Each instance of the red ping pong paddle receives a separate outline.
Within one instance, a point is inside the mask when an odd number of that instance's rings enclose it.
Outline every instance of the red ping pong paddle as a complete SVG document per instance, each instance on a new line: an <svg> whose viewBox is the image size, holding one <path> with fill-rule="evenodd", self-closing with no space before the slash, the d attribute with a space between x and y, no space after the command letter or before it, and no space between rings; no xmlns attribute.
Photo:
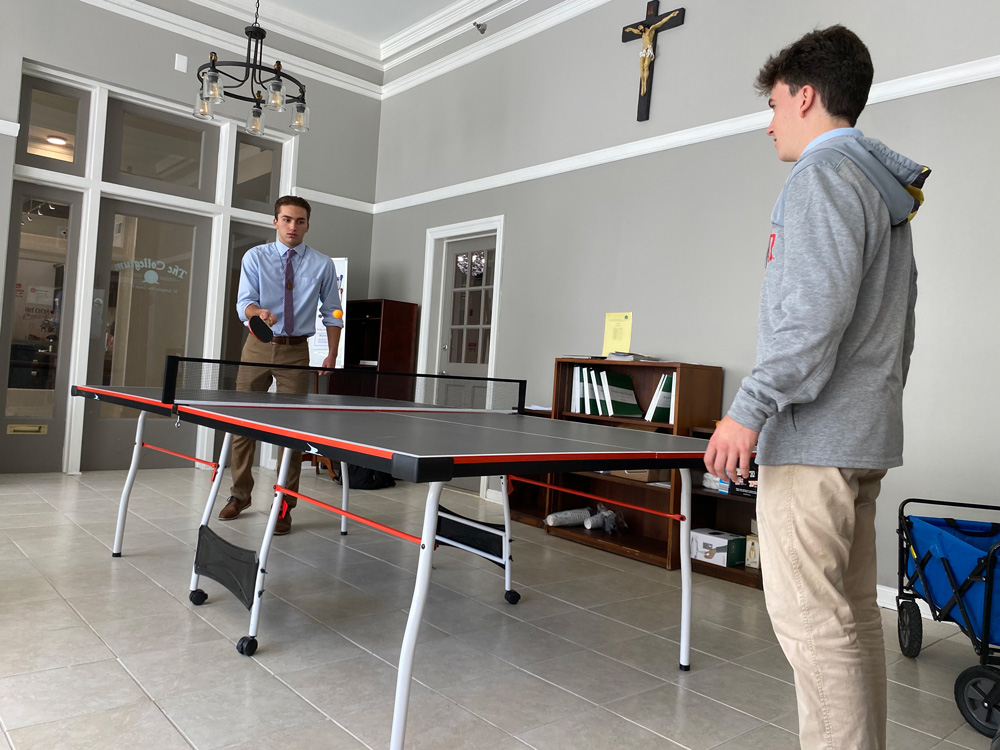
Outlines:
<svg viewBox="0 0 1000 750"><path fill-rule="evenodd" d="M249 318L248 323L251 334L259 341L266 344L271 342L274 335L270 326L260 317L255 316Z"/></svg>

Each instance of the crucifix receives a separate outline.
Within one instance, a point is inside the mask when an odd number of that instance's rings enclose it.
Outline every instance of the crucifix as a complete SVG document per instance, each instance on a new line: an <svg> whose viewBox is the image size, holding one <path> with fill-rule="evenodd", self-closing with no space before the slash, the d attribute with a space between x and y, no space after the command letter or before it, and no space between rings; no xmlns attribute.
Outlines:
<svg viewBox="0 0 1000 750"><path fill-rule="evenodd" d="M640 84L637 121L645 121L649 119L649 109L656 41L658 32L682 25L684 21L685 9L680 8L658 16L659 0L652 0L647 3L646 18L642 21L622 29L622 42L628 42L641 38L643 47L640 53Z"/></svg>

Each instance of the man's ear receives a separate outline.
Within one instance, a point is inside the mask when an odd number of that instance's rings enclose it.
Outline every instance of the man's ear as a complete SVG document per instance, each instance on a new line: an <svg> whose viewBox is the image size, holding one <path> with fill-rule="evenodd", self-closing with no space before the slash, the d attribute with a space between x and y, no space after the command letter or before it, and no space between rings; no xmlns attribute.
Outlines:
<svg viewBox="0 0 1000 750"><path fill-rule="evenodd" d="M799 107L799 112L800 116L804 116L817 106L821 106L819 95L815 88L808 84L804 84L800 89L797 96Z"/></svg>

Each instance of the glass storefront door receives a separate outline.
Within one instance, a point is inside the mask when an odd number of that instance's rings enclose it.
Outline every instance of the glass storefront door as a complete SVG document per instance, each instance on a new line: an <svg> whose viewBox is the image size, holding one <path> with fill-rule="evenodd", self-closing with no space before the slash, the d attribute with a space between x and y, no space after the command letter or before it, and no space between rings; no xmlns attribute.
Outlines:
<svg viewBox="0 0 1000 750"><path fill-rule="evenodd" d="M166 355L202 357L203 350L211 226L210 219L106 199L101 205L88 364L88 384L161 387ZM128 408L88 401L85 410L81 469L91 470L127 467L131 457L137 413ZM148 442L191 455L195 448L195 428L187 424L175 429L173 419L149 417L146 429ZM144 454L143 467L190 465L181 460L159 453Z"/></svg>
<svg viewBox="0 0 1000 750"><path fill-rule="evenodd" d="M64 191L14 183L7 264L2 275L4 282L2 319L8 323L0 328L0 447L3 466L0 471L37 472L62 470L68 391L68 364L73 324L71 316L77 272L80 214L80 196Z"/></svg>

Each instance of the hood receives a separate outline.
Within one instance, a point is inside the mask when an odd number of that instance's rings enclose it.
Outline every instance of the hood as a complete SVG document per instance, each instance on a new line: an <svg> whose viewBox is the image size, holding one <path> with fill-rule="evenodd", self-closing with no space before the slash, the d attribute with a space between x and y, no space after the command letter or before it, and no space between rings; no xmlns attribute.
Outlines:
<svg viewBox="0 0 1000 750"><path fill-rule="evenodd" d="M879 191L889 211L892 226L899 226L911 220L924 201L922 186L932 170L892 150L876 139L847 135L829 139L806 152L792 170L792 175L804 167L817 162L826 162L835 165L843 157L849 158L865 175Z"/></svg>

